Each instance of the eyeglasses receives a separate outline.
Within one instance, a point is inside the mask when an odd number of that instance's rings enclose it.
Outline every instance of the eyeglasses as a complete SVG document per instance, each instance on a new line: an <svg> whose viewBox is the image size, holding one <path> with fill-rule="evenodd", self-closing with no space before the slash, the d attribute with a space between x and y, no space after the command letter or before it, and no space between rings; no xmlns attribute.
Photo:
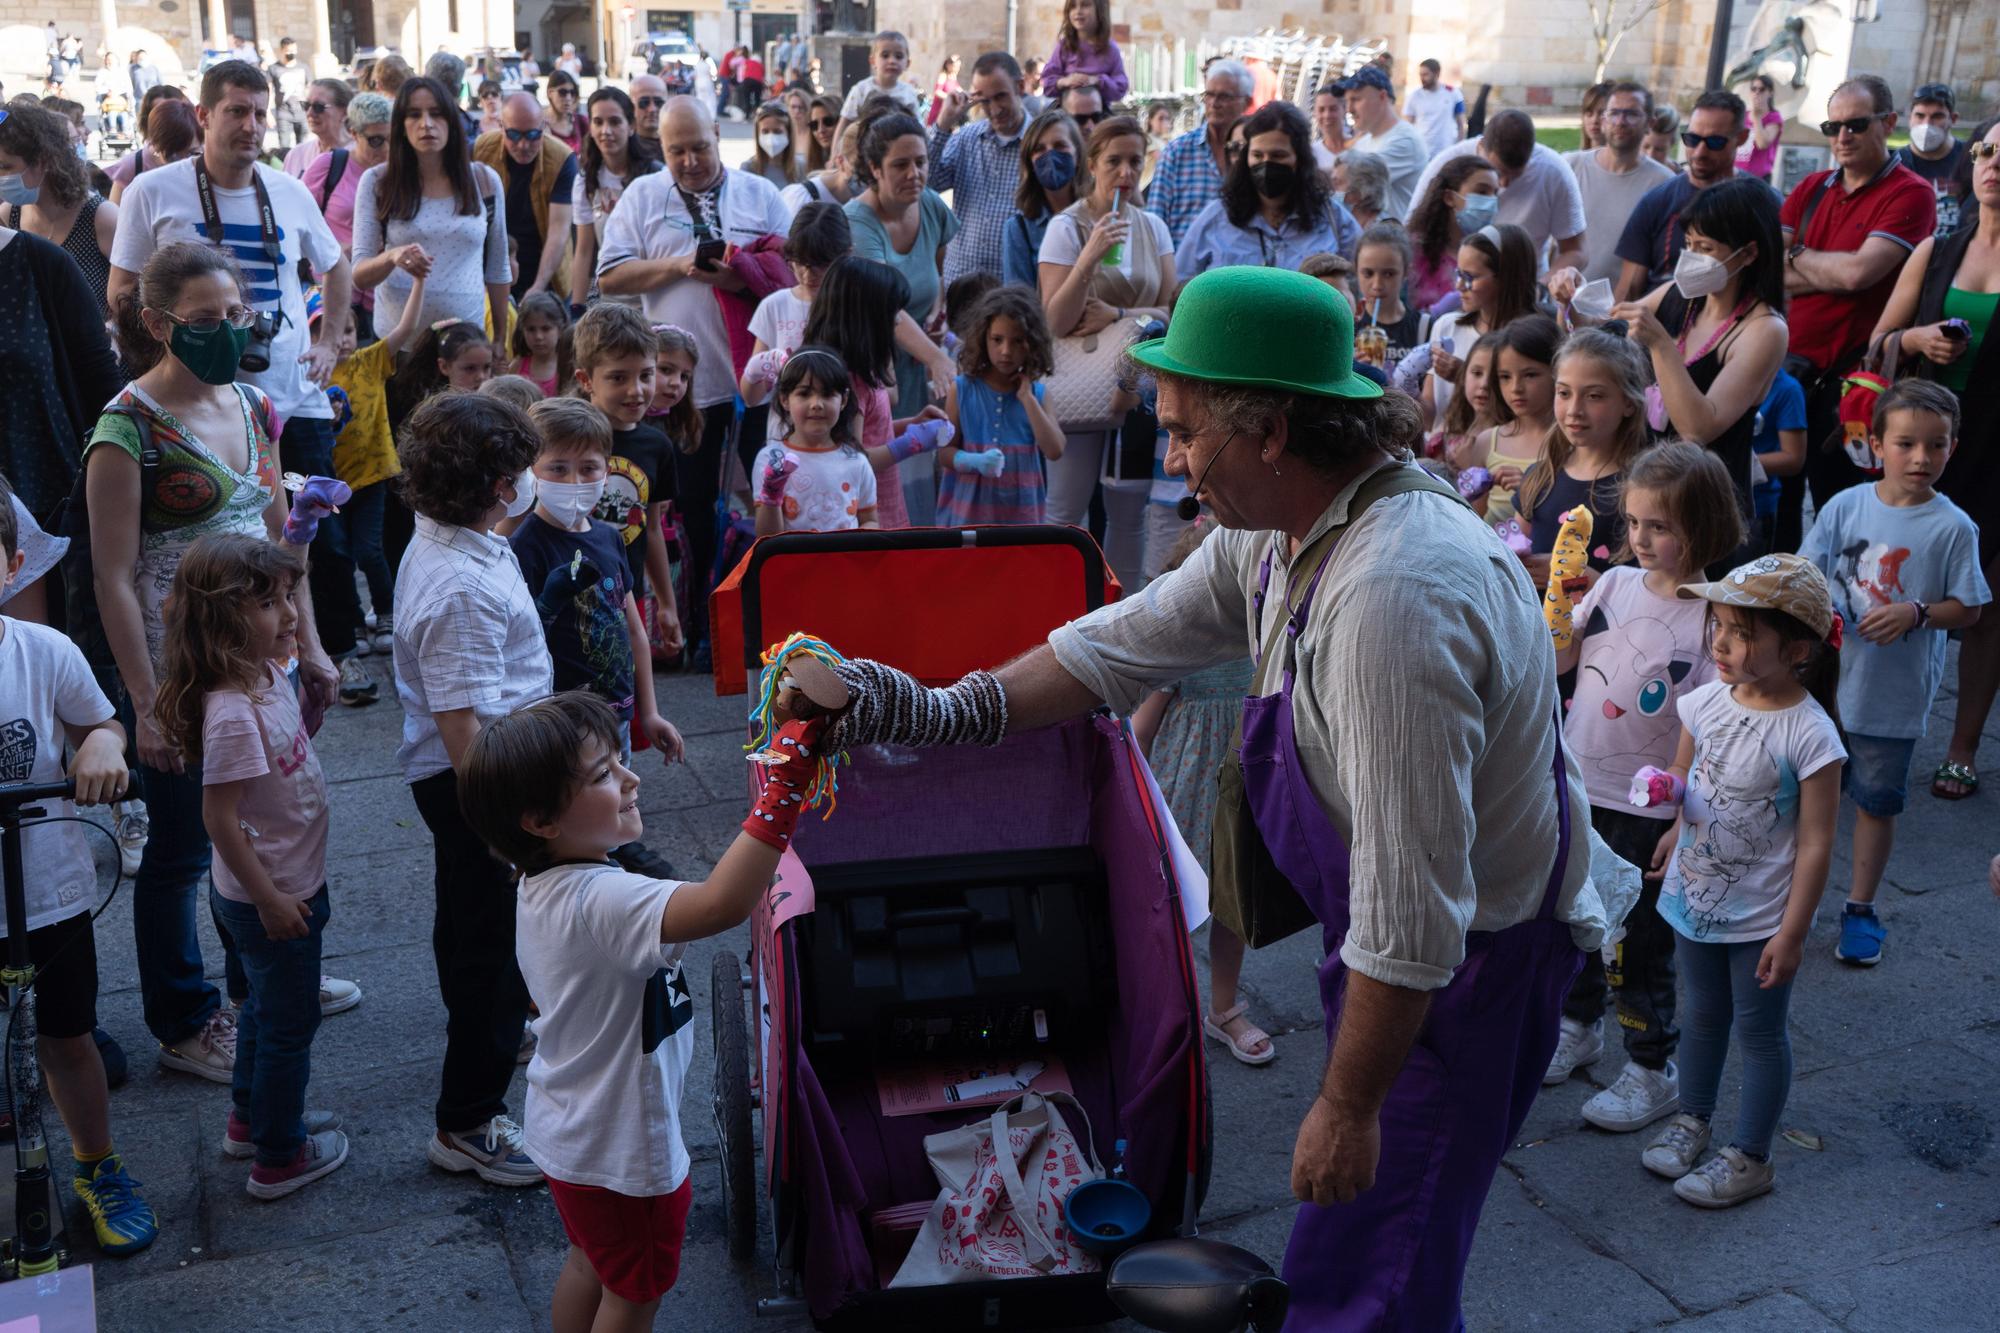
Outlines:
<svg viewBox="0 0 2000 1333"><path fill-rule="evenodd" d="M1644 118L1645 113L1637 109L1615 109L1604 111L1603 116L1606 120L1622 121L1638 121Z"/></svg>
<svg viewBox="0 0 2000 1333"><path fill-rule="evenodd" d="M304 109L311 114L322 114L331 109L335 109L332 103L314 100L304 104Z"/></svg>
<svg viewBox="0 0 2000 1333"><path fill-rule="evenodd" d="M539 141L543 136L544 131L540 128L523 129L507 128L503 131L508 142L532 142Z"/></svg>
<svg viewBox="0 0 2000 1333"><path fill-rule="evenodd" d="M1837 138L1842 131L1858 136L1867 132L1874 123L1893 113L1878 113L1869 115L1849 118L1842 120L1829 120L1821 122L1819 129L1823 136L1830 139Z"/></svg>
<svg viewBox="0 0 2000 1333"><path fill-rule="evenodd" d="M231 307L221 319L212 317L192 319L186 319L167 311L160 312L168 319L193 333L205 335L217 332L225 323L233 329L247 329L255 322L256 314L252 309L241 305Z"/></svg>
<svg viewBox="0 0 2000 1333"><path fill-rule="evenodd" d="M379 135L371 135L365 134L360 136L370 149L377 151L381 151L385 149L388 142L388 135L384 133Z"/></svg>
<svg viewBox="0 0 2000 1333"><path fill-rule="evenodd" d="M1205 90L1201 95L1201 99L1204 103L1225 102L1239 102L1247 100L1243 94L1234 92Z"/></svg>
<svg viewBox="0 0 2000 1333"><path fill-rule="evenodd" d="M1460 268L1454 271L1454 284L1459 291L1468 291L1485 275L1472 273Z"/></svg>
<svg viewBox="0 0 2000 1333"><path fill-rule="evenodd" d="M664 106L666 98L656 96L643 96L635 99L635 106L639 109L656 109Z"/></svg>
<svg viewBox="0 0 2000 1333"><path fill-rule="evenodd" d="M839 122L838 117L828 117L822 118L817 117L809 119L809 128L816 130L836 128Z"/></svg>
<svg viewBox="0 0 2000 1333"><path fill-rule="evenodd" d="M1989 141L1983 141L1968 145L1968 151L1974 160L1985 161L1994 157L1996 153L2000 153L2000 143Z"/></svg>
<svg viewBox="0 0 2000 1333"><path fill-rule="evenodd" d="M1689 131L1682 131L1679 137L1683 145L1689 149L1706 146L1710 151L1721 151L1728 147L1731 142L1731 136L1720 134L1702 135Z"/></svg>

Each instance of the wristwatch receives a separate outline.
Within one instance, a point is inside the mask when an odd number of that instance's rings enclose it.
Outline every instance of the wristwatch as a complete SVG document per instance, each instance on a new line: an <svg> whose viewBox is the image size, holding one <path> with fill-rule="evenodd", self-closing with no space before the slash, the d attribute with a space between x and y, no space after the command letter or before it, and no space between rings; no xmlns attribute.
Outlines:
<svg viewBox="0 0 2000 1333"><path fill-rule="evenodd" d="M1916 609L1916 619L1911 630L1922 629L1928 624L1930 617L1930 611L1926 603L1912 598L1910 604Z"/></svg>

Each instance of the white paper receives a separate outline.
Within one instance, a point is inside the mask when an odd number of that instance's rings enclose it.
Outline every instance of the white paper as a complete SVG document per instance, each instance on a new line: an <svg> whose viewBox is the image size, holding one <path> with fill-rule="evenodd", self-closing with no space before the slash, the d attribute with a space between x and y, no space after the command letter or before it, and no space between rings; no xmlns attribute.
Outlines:
<svg viewBox="0 0 2000 1333"><path fill-rule="evenodd" d="M1149 797L1166 833L1174 871L1179 883L1180 897L1187 929L1191 934L1209 918L1209 883L1207 873L1189 849L1167 804L1155 777L1142 752L1134 744L1133 751L1144 774Z"/></svg>

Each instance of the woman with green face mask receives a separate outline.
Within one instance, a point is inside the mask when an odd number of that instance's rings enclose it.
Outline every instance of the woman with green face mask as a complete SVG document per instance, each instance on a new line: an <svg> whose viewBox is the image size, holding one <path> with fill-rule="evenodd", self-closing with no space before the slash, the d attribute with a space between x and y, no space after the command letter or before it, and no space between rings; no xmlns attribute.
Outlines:
<svg viewBox="0 0 2000 1333"><path fill-rule="evenodd" d="M157 249L140 274L137 292L117 310L120 351L137 377L112 399L85 445L84 460L96 598L117 675L132 703L140 780L152 827L134 883L135 929L144 1013L167 1067L225 1083L234 1064L234 1023L204 971L193 899L209 865L210 851L201 818L201 775L164 742L152 716L163 642L162 603L185 551L203 535L229 533L278 540L286 512L271 403L258 388L233 382L253 317L233 258L205 242L181 240ZM319 644L306 586L299 585L297 645L301 681L330 700L338 676ZM227 985L232 998L248 994L243 972L224 931ZM160 451L160 464L148 483L139 460L148 443Z"/></svg>

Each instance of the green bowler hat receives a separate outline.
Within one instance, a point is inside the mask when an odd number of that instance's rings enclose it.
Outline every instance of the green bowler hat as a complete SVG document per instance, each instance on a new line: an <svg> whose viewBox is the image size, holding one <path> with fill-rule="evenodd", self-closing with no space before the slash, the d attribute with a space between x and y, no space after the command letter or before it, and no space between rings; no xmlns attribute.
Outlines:
<svg viewBox="0 0 2000 1333"><path fill-rule="evenodd" d="M1178 296L1168 336L1135 344L1129 353L1135 361L1152 369L1200 381L1261 387L1335 398L1372 399L1382 395L1382 386L1353 371L1353 320L1348 304L1323 281L1293 271L1266 267L1240 266L1213 269L1191 280Z"/></svg>

